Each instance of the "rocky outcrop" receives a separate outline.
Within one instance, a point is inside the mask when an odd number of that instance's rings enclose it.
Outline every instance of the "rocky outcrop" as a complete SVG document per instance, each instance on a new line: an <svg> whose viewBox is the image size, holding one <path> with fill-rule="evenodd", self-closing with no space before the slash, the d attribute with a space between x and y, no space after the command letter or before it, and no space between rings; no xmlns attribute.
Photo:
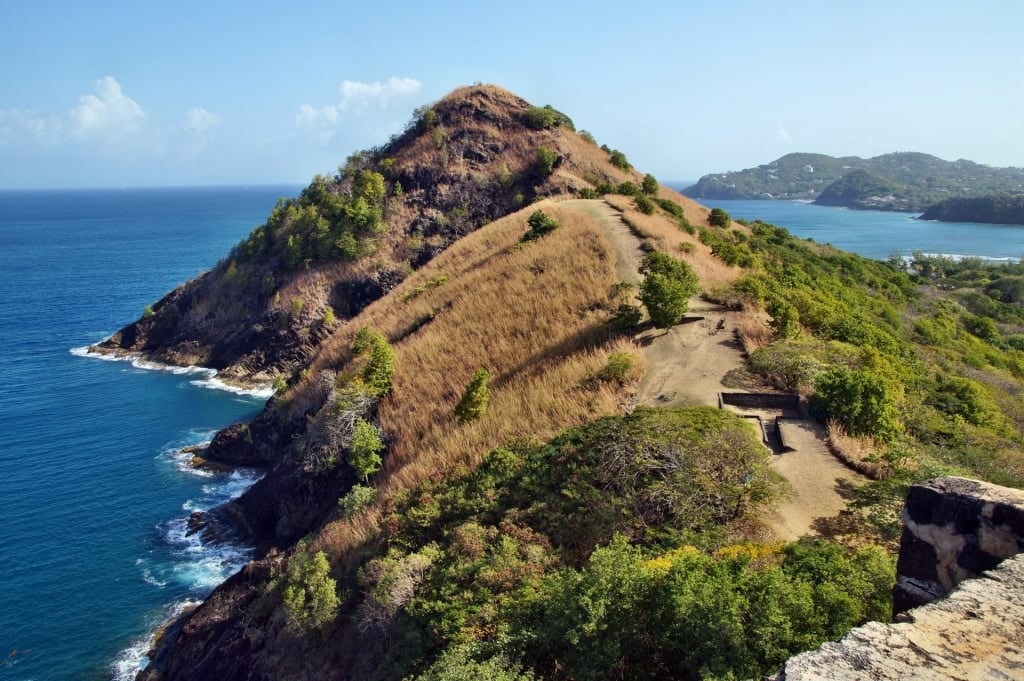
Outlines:
<svg viewBox="0 0 1024 681"><path fill-rule="evenodd" d="M890 624L873 622L850 631L843 639L790 659L774 681L926 679L1001 679L1024 678L1024 554L1024 531L1024 492L967 479L947 477L912 486L903 514L905 526L898 566L898 582L894 592L894 607L898 612L921 602L931 601L897 615L897 622Z"/></svg>

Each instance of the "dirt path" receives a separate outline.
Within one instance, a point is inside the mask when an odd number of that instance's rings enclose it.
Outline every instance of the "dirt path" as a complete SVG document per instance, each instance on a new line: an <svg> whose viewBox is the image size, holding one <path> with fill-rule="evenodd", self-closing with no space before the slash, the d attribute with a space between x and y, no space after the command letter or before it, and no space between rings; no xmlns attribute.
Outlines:
<svg viewBox="0 0 1024 681"><path fill-rule="evenodd" d="M743 365L742 348L737 339L736 328L741 314L693 297L683 323L667 331L655 330L645 332L636 339L643 349L647 370L638 390L638 404L668 407L699 405L718 406L718 393L729 388L721 383L728 372ZM783 430L786 444L794 450L773 457L771 466L791 483L793 493L761 517L762 522L780 539L791 540L814 533L815 520L834 516L847 505L839 491L840 481L857 484L864 479L843 466L827 449L820 426L812 421L786 421ZM560 205L585 212L601 226L617 253L616 270L621 280L635 284L640 283L639 268L643 255L639 239L621 219L619 212L602 200L565 200Z"/></svg>

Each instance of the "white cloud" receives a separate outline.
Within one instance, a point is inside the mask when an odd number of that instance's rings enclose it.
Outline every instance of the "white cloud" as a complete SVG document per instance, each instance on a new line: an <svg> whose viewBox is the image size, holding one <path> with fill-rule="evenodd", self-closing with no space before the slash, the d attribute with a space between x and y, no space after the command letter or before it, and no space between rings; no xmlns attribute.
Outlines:
<svg viewBox="0 0 1024 681"><path fill-rule="evenodd" d="M375 107L382 110L388 108L394 101L414 96L420 92L422 85L420 81L410 78L391 77L386 81L369 83L345 80L340 84L338 98L336 102L320 106L301 104L295 119L297 127L313 131L317 140L321 143L326 143L334 136L337 124L348 114L358 116L370 107Z"/></svg>
<svg viewBox="0 0 1024 681"><path fill-rule="evenodd" d="M16 147L38 146L43 147L50 147L59 143L64 133L64 125L58 117L41 115L26 109L9 109L0 111L0 150Z"/></svg>
<svg viewBox="0 0 1024 681"><path fill-rule="evenodd" d="M778 121L777 131L778 135L781 141L788 144L792 142L792 137L788 130L784 125L782 121Z"/></svg>
<svg viewBox="0 0 1024 681"><path fill-rule="evenodd" d="M374 104L385 109L392 100L417 95L423 86L416 79L391 77L384 83L379 82L367 83L346 80L341 82L340 91L340 102L339 107L341 111L353 110L360 111Z"/></svg>
<svg viewBox="0 0 1024 681"><path fill-rule="evenodd" d="M106 76L93 83L94 94L86 94L79 97L78 105L69 112L72 128L77 136L87 138L98 136L107 137L121 137L140 128L145 117L143 109L132 99L124 94L119 83L112 76Z"/></svg>
<svg viewBox="0 0 1024 681"><path fill-rule="evenodd" d="M194 107L187 112L186 117L186 129L191 132L196 133L204 133L218 126L222 123L222 119L221 115L215 112L211 112L202 107Z"/></svg>

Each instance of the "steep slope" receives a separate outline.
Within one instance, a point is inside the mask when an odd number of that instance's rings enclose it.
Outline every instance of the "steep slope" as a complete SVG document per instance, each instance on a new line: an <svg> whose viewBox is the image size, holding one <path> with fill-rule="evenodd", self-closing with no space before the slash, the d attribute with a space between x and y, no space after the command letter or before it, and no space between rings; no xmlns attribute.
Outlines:
<svg viewBox="0 0 1024 681"><path fill-rule="evenodd" d="M568 117L535 116L539 108L496 86L476 86L459 89L430 107L419 109L405 130L382 147L353 154L333 177L317 176L298 198L282 200L272 214L211 271L171 292L139 318L93 349L103 352L135 352L165 363L209 366L235 382L266 381L298 372L336 321L350 319L460 237L539 198L575 192L592 185L582 178L616 184L629 180L639 185L640 175L611 165L605 152L576 133Z"/></svg>

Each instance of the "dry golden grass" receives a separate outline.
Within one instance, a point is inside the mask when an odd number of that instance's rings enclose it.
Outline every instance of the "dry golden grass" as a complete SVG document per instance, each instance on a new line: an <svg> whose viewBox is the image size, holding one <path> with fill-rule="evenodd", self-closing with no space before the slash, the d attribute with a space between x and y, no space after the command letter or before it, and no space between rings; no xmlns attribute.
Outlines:
<svg viewBox="0 0 1024 681"><path fill-rule="evenodd" d="M738 322L737 332L745 353L749 355L759 348L769 346L773 339L773 332L767 324L767 316L759 310L745 310Z"/></svg>
<svg viewBox="0 0 1024 681"><path fill-rule="evenodd" d="M892 475L892 468L888 463L877 459L878 447L874 440L868 437L857 437L848 434L842 426L833 420L829 420L827 424L827 431L828 443L835 456L852 469L875 480L886 479Z"/></svg>
<svg viewBox="0 0 1024 681"><path fill-rule="evenodd" d="M646 215L636 209L633 197L609 194L604 197L607 203L621 212L625 221L654 248L671 254L687 261L697 275L703 290L707 291L724 287L736 281L744 272L742 268L728 265L712 255L709 248L700 242L696 235L691 235L679 229L674 220L659 211L653 215Z"/></svg>
<svg viewBox="0 0 1024 681"><path fill-rule="evenodd" d="M382 508L398 492L459 465L475 466L486 452L514 438L548 438L564 428L621 411L628 396L615 384L596 380L612 351L640 352L627 340L609 340L605 326L615 282L615 256L600 229L584 213L544 201L467 236L410 277L388 297L374 304L326 343L311 372L345 363L352 334L367 325L391 338L396 355L392 393L379 404L378 419L390 443L383 470L377 475L380 502L360 518L330 524L318 542L339 557L376 534ZM487 413L477 421L458 425L452 413L475 368L484 367L491 372L491 397ZM519 239L527 229L526 217L538 207L560 222L561 227L538 241L519 245Z"/></svg>

